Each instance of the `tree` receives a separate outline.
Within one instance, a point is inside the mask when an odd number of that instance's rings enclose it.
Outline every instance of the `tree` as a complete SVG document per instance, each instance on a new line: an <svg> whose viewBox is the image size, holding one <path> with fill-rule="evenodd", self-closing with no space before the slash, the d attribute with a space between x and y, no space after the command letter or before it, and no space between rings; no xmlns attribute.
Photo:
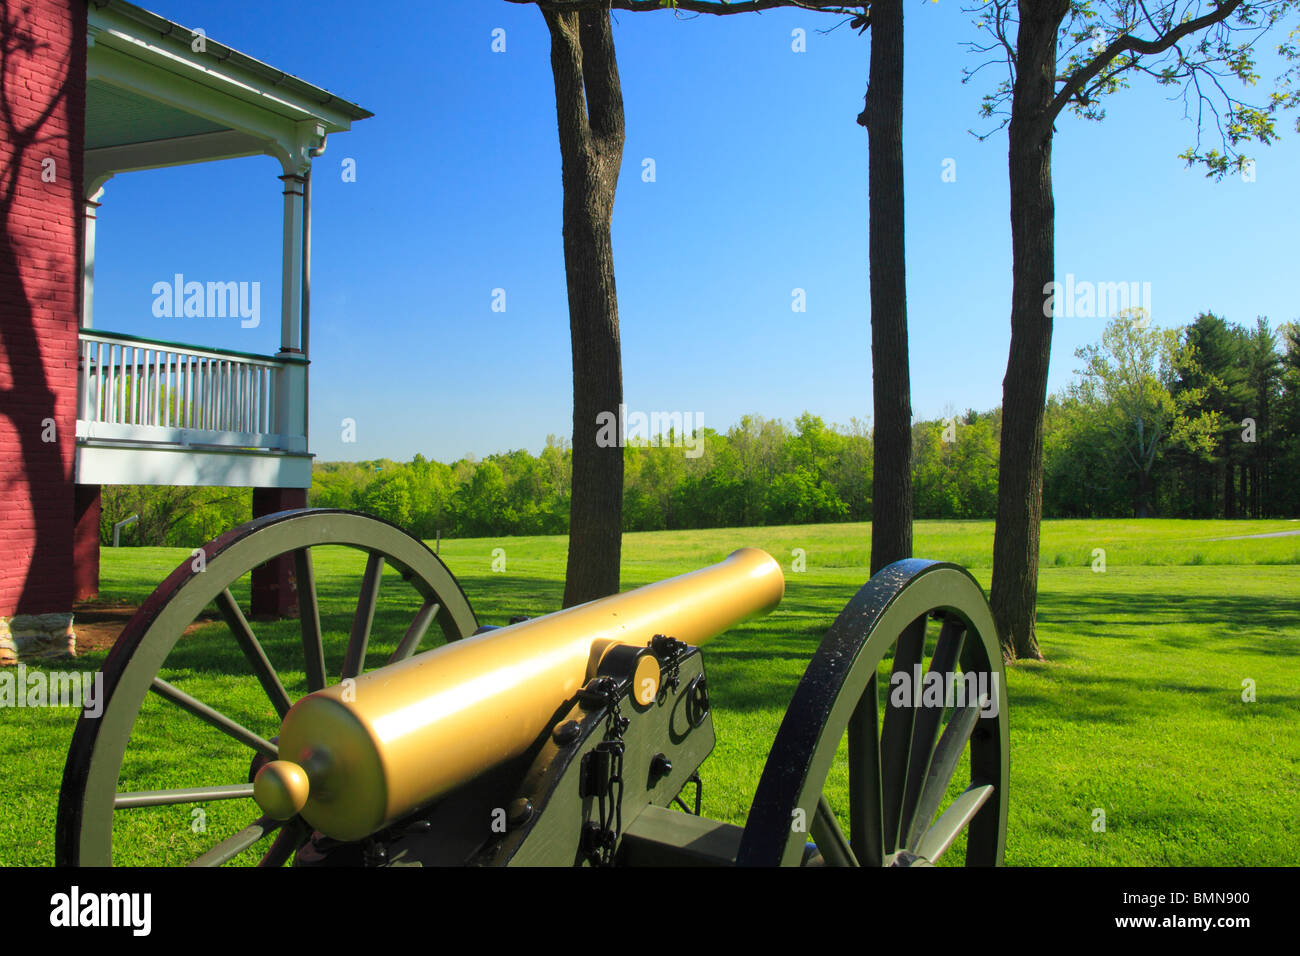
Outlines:
<svg viewBox="0 0 1300 956"><path fill-rule="evenodd" d="M570 607L619 591L624 453L617 443L600 447L598 427L602 414L616 414L623 398L620 342L611 235L611 221L625 138L622 96L608 9L561 12L542 6L542 12L551 36L551 55L562 166L563 198L563 241L570 321L574 401L572 475L568 556L563 606Z"/></svg>
<svg viewBox="0 0 1300 956"><path fill-rule="evenodd" d="M1235 514L1235 461L1240 458L1240 424L1250 399L1243 358L1245 343L1244 330L1231 325L1212 313L1203 313L1183 332L1187 347L1194 351L1196 362L1181 373L1174 389L1175 395L1182 399L1184 393L1190 393L1189 403L1215 419L1216 427L1212 442L1205 446L1189 449L1194 503L1198 512L1210 516L1220 513L1229 518Z"/></svg>
<svg viewBox="0 0 1300 956"><path fill-rule="evenodd" d="M229 528L249 520L251 516L251 497L246 489L218 487L109 485L102 488L101 499L100 542L106 545L113 541L113 526L135 513L139 519L122 529L119 535L122 545L167 546L194 546L210 540Z"/></svg>
<svg viewBox="0 0 1300 956"><path fill-rule="evenodd" d="M1093 405L1135 475L1133 515L1141 519L1152 515L1152 469L1159 455L1172 440L1194 450L1212 449L1219 425L1218 416L1195 407L1203 394L1196 390L1183 390L1176 398L1170 388L1181 369L1185 373L1194 369L1194 351L1180 343L1177 330L1148 327L1149 317L1141 308L1122 311L1105 329L1101 344L1078 349L1074 355L1085 362L1077 392L1083 401Z"/></svg>
<svg viewBox="0 0 1300 956"><path fill-rule="evenodd" d="M765 499L773 481L781 470L790 437L782 422L752 415L744 415L738 424L728 431L727 440L719 455L716 466L717 472L726 478L733 501L728 522L743 526L763 523L767 513Z"/></svg>
<svg viewBox="0 0 1300 956"><path fill-rule="evenodd" d="M1042 658L1034 629L1042 500L1043 423L1053 318L1043 301L1054 279L1054 214L1051 161L1055 122L1067 107L1086 120L1104 118L1103 98L1127 85L1131 73L1149 74L1160 85L1181 85L1185 96L1194 91L1198 119L1207 105L1218 121L1221 107L1229 123L1221 128L1224 152L1201 150L1199 121L1197 143L1182 155L1187 161L1204 163L1212 176L1246 163L1235 147L1252 138L1266 143L1275 138L1273 119L1279 100L1258 108L1229 95L1221 81L1226 75L1253 82L1253 45L1293 5L1293 0L1259 3L1227 0L1211 5L1195 0L1150 5L1117 0L1107 2L1048 0L992 0L977 7L991 42L972 46L1006 63L1010 76L984 99L984 116L1002 115L1008 134L1013 266L1010 350L1003 390L1003 419L991 603L1005 658ZM1203 30L1207 34L1194 43L1181 43Z"/></svg>
<svg viewBox="0 0 1300 956"><path fill-rule="evenodd" d="M507 498L507 488L502 470L495 461L488 459L478 464L470 480L461 486L456 493L461 529L465 533L471 536L496 535L511 532L514 515Z"/></svg>
<svg viewBox="0 0 1300 956"><path fill-rule="evenodd" d="M869 520L872 514L873 462L873 449L871 433L865 423L856 418L852 418L843 437L843 444L838 455L828 468L829 479L836 488L839 496L848 506L848 520L855 521Z"/></svg>
<svg viewBox="0 0 1300 956"><path fill-rule="evenodd" d="M1300 472L1300 322L1283 323L1278 330L1283 350L1279 375L1280 389L1274 418L1278 447L1277 458L1281 474L1292 475ZM1300 513L1300 481L1280 482L1274 504L1274 512L1288 514Z"/></svg>
<svg viewBox="0 0 1300 956"><path fill-rule="evenodd" d="M455 485L452 469L448 465L435 461L427 461L422 455L416 454L408 468L411 498L411 532L422 539L434 538L440 532L449 530L449 508Z"/></svg>
<svg viewBox="0 0 1300 956"><path fill-rule="evenodd" d="M874 436L871 573L912 554L913 497L909 351L906 305L904 224L904 185L902 135L903 103L903 13L901 0L878 0L870 6L871 47L868 90L860 122L868 132L869 240Z"/></svg>
<svg viewBox="0 0 1300 956"><path fill-rule="evenodd" d="M1253 332L1249 332L1244 351L1246 385L1252 398L1247 417L1255 426L1254 441L1246 443L1244 449L1246 460L1242 471L1243 485L1248 474L1250 479L1249 497L1242 495L1243 508L1258 518L1264 517L1271 498L1274 448L1273 410L1279 394L1282 363L1277 351L1278 341L1265 318L1259 317Z"/></svg>
<svg viewBox="0 0 1300 956"><path fill-rule="evenodd" d="M1058 517L1081 518L1109 517L1124 514L1132 499L1127 486L1118 480L1114 463L1124 457L1114 435L1104 424L1105 417L1094 404L1083 400L1077 388L1069 388L1048 398L1044 420L1044 514ZM995 501L991 514L997 511Z"/></svg>
<svg viewBox="0 0 1300 956"><path fill-rule="evenodd" d="M405 529L410 526L412 514L411 481L403 468L398 468L387 470L369 484L357 505L361 510Z"/></svg>

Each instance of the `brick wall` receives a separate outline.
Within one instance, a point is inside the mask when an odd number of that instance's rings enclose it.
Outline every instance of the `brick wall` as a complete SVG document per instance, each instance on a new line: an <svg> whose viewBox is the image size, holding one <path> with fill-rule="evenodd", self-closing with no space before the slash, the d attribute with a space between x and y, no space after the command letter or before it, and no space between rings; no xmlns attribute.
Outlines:
<svg viewBox="0 0 1300 956"><path fill-rule="evenodd" d="M73 467L78 363L77 342L81 294L80 267L83 229L82 160L84 137L86 50L86 0L27 0L7 4L6 49L18 46L3 62L11 123L0 112L0 615L70 611L75 580L71 569L74 513Z"/></svg>

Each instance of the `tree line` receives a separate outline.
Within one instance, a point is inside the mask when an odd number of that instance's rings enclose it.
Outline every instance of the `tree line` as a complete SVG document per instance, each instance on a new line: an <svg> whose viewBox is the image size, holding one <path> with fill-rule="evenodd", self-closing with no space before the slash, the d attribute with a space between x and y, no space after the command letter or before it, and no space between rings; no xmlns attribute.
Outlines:
<svg viewBox="0 0 1300 956"><path fill-rule="evenodd" d="M1079 381L1048 401L1045 420L1044 506L1047 513L1071 517L1157 514L1180 517L1213 518L1292 516L1300 514L1300 484L1288 479L1300 464L1300 325L1292 321L1272 330L1262 317L1252 327L1230 323L1212 313L1202 313L1189 325L1177 331L1142 328L1142 316L1125 315L1110 323L1101 343L1075 353L1084 363Z"/></svg>
<svg viewBox="0 0 1300 956"><path fill-rule="evenodd" d="M1078 379L1047 401L1044 435L1044 514L1049 517L1259 517L1300 515L1300 484L1286 479L1300 467L1300 324L1239 326L1207 312L1179 330L1148 328L1143 314L1133 312L1112 319L1100 342L1078 351ZM805 411L791 424L750 414L724 433L701 428L699 455L689 456L673 434L624 448L623 532L872 520L874 435L860 420L839 427ZM358 509L392 522L423 538L568 533L573 457L567 442L551 436L538 456L520 450L444 463L416 455L409 463L380 460L315 464L310 506ZM915 422L911 429L914 518L992 519L996 513L1002 416L1000 408ZM195 546L250 516L250 495L240 489L117 486L104 488L101 538L109 544L114 523L135 512L141 520L122 530L122 542Z"/></svg>

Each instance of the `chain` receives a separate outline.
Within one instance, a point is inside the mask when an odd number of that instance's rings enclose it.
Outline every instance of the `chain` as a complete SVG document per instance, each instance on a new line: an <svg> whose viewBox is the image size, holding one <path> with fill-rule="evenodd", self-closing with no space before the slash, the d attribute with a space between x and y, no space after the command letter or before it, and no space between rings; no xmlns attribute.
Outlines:
<svg viewBox="0 0 1300 956"><path fill-rule="evenodd" d="M623 761L625 751L624 734L631 722L620 710L621 687L613 681L603 684L589 688L586 692L593 702L598 701L607 711L604 739L584 758L587 763L586 795L597 796L599 823L588 822L583 828L582 849L592 866L612 866L617 842L622 829Z"/></svg>
<svg viewBox="0 0 1300 956"><path fill-rule="evenodd" d="M622 738L630 723L630 719L622 714L619 705L620 698L614 693L610 693L604 741L619 741L621 746Z"/></svg>
<svg viewBox="0 0 1300 956"><path fill-rule="evenodd" d="M622 828L621 804L623 793L622 771L623 767L624 743L619 740L603 742L597 746L597 751L603 751L607 757L609 772L604 793L599 796L599 836L590 854L591 863L596 866L612 866L615 847Z"/></svg>
<svg viewBox="0 0 1300 956"><path fill-rule="evenodd" d="M659 660L663 669L662 685L676 692L680 685L680 661L687 648L686 644L674 638L661 634L653 635L650 645L652 651Z"/></svg>

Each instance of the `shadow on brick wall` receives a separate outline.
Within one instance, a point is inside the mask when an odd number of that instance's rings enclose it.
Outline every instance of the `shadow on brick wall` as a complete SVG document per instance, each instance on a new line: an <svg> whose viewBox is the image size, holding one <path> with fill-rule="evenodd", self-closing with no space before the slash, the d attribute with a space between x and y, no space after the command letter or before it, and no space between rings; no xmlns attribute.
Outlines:
<svg viewBox="0 0 1300 956"><path fill-rule="evenodd" d="M59 308L32 300L33 271L57 269L59 264L43 261L49 251L38 249L41 227L26 215L33 184L45 185L38 149L49 148L59 157L56 182L45 186L67 192L73 233L79 241L84 227L80 208L80 157L72 154L81 144L68 139L80 118L69 114L67 124L50 123L79 80L75 67L84 55L85 39L73 28L68 51L54 75L63 78L57 89L42 95L27 84L51 45L39 39L33 29L30 4L17 8L7 0L0 0L0 339L10 374L0 389L0 413L12 423L19 446L4 453L20 458L0 473L0 497L11 529L22 528L20 535L6 534L0 562L26 561L26 570L16 606L19 612L70 610L72 601L71 542L72 477L65 442L75 442L75 413L61 422L37 325L37 307ZM71 327L66 334L75 335L81 283L75 274L58 278L72 289ZM21 525L22 507L13 507L25 474L32 527ZM70 1L62 10L75 23L79 4ZM66 497L68 514L63 516L58 502ZM56 424L55 440L51 440L50 422ZM78 262L79 242L71 251ZM32 552L23 559L27 542Z"/></svg>

